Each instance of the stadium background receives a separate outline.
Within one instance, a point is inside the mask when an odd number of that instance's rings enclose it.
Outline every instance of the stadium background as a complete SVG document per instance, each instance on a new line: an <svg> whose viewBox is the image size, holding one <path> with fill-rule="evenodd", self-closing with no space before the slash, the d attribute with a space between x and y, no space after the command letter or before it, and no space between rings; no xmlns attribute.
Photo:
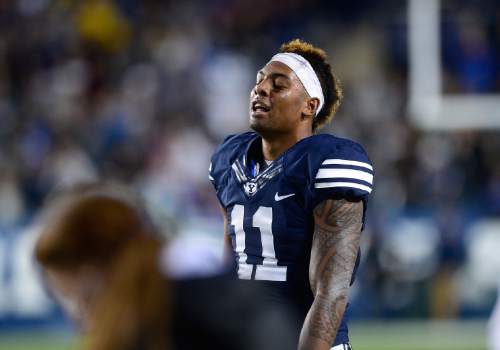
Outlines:
<svg viewBox="0 0 500 350"><path fill-rule="evenodd" d="M363 238L363 265L351 294L353 346L357 349L485 349L485 323L494 303L500 268L500 131L490 128L442 130L420 129L408 110L410 61L407 1L389 0L342 1L338 0L144 1L9 0L0 2L0 349L65 349L70 345L73 332L44 290L30 254L37 231L34 220L47 194L55 188L93 179L115 179L131 185L144 195L148 208L167 234L202 235L212 244L220 244L221 224L216 200L207 178L208 161L214 147L225 135L246 130L248 97L256 72L284 41L299 37L326 49L345 90L345 99L333 123L323 131L359 140L369 152L376 169L376 189L371 198L368 222ZM500 93L500 5L493 0L476 1L440 1L440 56L443 92L469 96Z"/></svg>

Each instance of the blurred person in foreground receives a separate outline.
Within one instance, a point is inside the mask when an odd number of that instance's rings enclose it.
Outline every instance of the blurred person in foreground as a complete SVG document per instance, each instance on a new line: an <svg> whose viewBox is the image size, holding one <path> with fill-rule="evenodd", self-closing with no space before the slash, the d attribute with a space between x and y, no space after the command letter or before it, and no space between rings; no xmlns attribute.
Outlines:
<svg viewBox="0 0 500 350"><path fill-rule="evenodd" d="M209 170L209 177L214 186L223 210L227 251L234 254L238 267L238 277L251 285L260 285L266 288L268 300L293 310L297 315L295 342L300 350L350 349L346 313L348 290L353 281L360 257L359 244L368 196L372 190L373 170L367 155L360 145L352 141L317 132L323 125L331 120L340 103L342 95L339 83L333 74L324 51L298 39L282 45L280 50L257 74L256 83L250 94L250 127L255 131L227 137L214 153Z"/></svg>
<svg viewBox="0 0 500 350"><path fill-rule="evenodd" d="M84 336L81 348L95 350L162 349L290 349L290 345L280 338L288 335L285 316L272 307L264 311L254 307L259 301L259 293L241 288L228 267L202 247L177 241L164 243L154 229L146 215L134 201L133 196L125 196L126 191L91 185L64 193L49 203L44 220L42 232L37 242L35 254L44 271L48 285L65 310L81 325Z"/></svg>
<svg viewBox="0 0 500 350"><path fill-rule="evenodd" d="M500 284L498 290L497 300L490 317L488 323L488 350L500 350Z"/></svg>

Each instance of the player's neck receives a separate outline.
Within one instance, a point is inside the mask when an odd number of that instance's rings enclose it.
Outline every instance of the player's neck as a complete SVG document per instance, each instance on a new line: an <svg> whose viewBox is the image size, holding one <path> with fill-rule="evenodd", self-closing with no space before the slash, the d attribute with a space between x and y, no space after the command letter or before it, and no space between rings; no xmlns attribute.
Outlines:
<svg viewBox="0 0 500 350"><path fill-rule="evenodd" d="M276 159L287 150L304 138L311 136L313 132L297 132L292 134L281 134L269 136L262 136L262 149L263 155L265 160L274 160Z"/></svg>

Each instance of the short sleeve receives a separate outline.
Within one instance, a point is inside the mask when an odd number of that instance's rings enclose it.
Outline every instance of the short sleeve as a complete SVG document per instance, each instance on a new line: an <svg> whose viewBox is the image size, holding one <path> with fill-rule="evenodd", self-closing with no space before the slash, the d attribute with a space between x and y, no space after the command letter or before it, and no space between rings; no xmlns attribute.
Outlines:
<svg viewBox="0 0 500 350"><path fill-rule="evenodd" d="M217 192L217 185L213 174L212 173L212 160L209 165L208 173L208 177L210 181L214 187Z"/></svg>
<svg viewBox="0 0 500 350"><path fill-rule="evenodd" d="M238 154L240 147L251 135L249 132L244 134L236 135L231 135L225 138L225 140L217 147L212 155L208 171L208 177L214 188L217 196L221 204L223 203L222 194L227 183L231 168L231 165L235 158Z"/></svg>
<svg viewBox="0 0 500 350"><path fill-rule="evenodd" d="M208 171L208 178L215 190L216 195L220 202L222 203L220 196L221 184L224 180L224 169L221 163L220 151L216 151L211 158Z"/></svg>
<svg viewBox="0 0 500 350"><path fill-rule="evenodd" d="M214 187L216 192L218 192L221 183L228 166L227 157L228 149L233 141L236 137L236 135L230 135L224 139L224 140L215 150L211 158L208 171L208 177L210 181Z"/></svg>
<svg viewBox="0 0 500 350"><path fill-rule="evenodd" d="M369 195L372 192L374 175L373 167L364 149L358 144L354 142L349 142L333 148L319 159L316 163L317 167L314 172L314 177L312 180L312 192L314 205L328 199L346 199L354 201L362 200L366 202Z"/></svg>

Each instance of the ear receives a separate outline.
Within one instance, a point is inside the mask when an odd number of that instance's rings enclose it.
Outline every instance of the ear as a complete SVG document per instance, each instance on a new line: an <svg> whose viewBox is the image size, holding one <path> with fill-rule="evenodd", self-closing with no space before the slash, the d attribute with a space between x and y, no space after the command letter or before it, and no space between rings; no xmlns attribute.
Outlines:
<svg viewBox="0 0 500 350"><path fill-rule="evenodd" d="M315 114L320 102L318 98L307 98L304 103L304 106L302 110L302 119L307 118L309 117L314 118Z"/></svg>

